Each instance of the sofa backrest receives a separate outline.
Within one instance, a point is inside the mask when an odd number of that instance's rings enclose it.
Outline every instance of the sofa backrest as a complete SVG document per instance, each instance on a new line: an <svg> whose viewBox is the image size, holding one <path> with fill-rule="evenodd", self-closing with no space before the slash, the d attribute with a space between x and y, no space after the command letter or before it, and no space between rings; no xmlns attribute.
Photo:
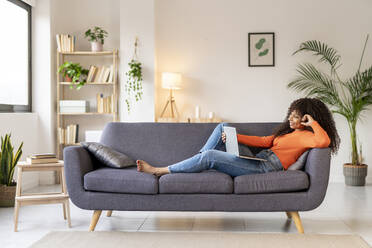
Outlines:
<svg viewBox="0 0 372 248"><path fill-rule="evenodd" d="M101 143L127 155L134 159L141 159L146 161L155 166L166 166L178 162L194 155L201 149L218 123L137 123L113 122L107 124L104 129L101 139ZM275 128L281 123L230 123L229 125L236 127L238 133L242 134L262 136L271 135Z"/></svg>

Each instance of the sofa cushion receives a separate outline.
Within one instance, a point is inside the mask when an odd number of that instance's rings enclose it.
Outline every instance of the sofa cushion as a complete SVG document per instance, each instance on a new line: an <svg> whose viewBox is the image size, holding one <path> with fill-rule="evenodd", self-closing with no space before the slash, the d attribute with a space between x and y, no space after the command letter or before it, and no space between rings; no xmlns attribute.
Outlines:
<svg viewBox="0 0 372 248"><path fill-rule="evenodd" d="M167 174L160 177L159 182L159 193L168 194L180 193L193 194L205 193L218 194L231 194L233 191L233 182L232 178L228 175L223 173L212 170L208 170L200 173L179 173Z"/></svg>
<svg viewBox="0 0 372 248"><path fill-rule="evenodd" d="M135 167L131 167L122 169L116 169L105 167L104 167L94 170L84 175L84 186L85 190L107 192L124 193L147 194L158 194L158 179L156 176L146 173L138 172Z"/></svg>
<svg viewBox="0 0 372 248"><path fill-rule="evenodd" d="M303 170L306 163L308 152L309 154L309 150L306 151L299 157L295 163L291 164L288 168L288 170Z"/></svg>
<svg viewBox="0 0 372 248"><path fill-rule="evenodd" d="M309 181L308 176L305 172L298 170L292 170L290 171L285 171L271 172L262 174L246 175L235 177L234 182L234 193L237 194L265 193L288 192L292 192L304 190L308 189L309 185Z"/></svg>
<svg viewBox="0 0 372 248"><path fill-rule="evenodd" d="M136 165L135 161L126 155L115 150L111 148L96 142L81 142L82 146L95 156L100 162L107 166L114 168L122 168L129 167L135 165Z"/></svg>

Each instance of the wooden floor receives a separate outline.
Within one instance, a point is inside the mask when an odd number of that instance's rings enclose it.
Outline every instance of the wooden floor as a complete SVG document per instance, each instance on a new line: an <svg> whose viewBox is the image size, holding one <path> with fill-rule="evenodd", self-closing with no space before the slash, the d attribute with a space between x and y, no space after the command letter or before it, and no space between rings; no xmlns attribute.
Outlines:
<svg viewBox="0 0 372 248"><path fill-rule="evenodd" d="M103 211L94 231L108 231L112 230L133 232L140 231L181 231L200 232L204 231L261 233L298 233L294 221L288 220L285 213L251 213L195 212L113 212L111 217L107 217L107 211ZM365 187L348 187L341 183L332 183L329 187L325 201L318 209L308 212L299 212L305 233L336 234L358 234L362 237L372 246L372 184ZM70 203L72 228L68 228L62 214L62 205L43 205L25 206L20 209L18 225L18 232L13 232L13 208L0 208L0 237L3 247L12 248L28 247L34 242L38 240L50 231L55 230L73 231L88 230L92 217L93 211L82 210ZM46 186L34 190L45 190ZM54 191L51 187L47 189Z"/></svg>

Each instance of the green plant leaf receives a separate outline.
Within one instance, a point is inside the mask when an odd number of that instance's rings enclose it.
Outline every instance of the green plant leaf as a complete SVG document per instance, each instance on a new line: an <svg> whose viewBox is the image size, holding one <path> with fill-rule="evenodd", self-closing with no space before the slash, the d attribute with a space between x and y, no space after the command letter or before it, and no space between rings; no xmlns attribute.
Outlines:
<svg viewBox="0 0 372 248"><path fill-rule="evenodd" d="M297 53L305 51L306 52L311 52L316 56L320 56L319 62L328 62L331 67L333 71L336 70L337 66L338 65L341 58L341 57L336 50L330 47L326 44L316 40L312 40L301 43L300 48L293 53L293 55L297 54Z"/></svg>
<svg viewBox="0 0 372 248"><path fill-rule="evenodd" d="M265 50L259 53L258 56L262 57L263 56L267 55L269 51L269 49L265 49Z"/></svg>
<svg viewBox="0 0 372 248"><path fill-rule="evenodd" d="M266 41L266 39L265 38L261 38L255 45L255 47L257 50L261 49L263 45Z"/></svg>

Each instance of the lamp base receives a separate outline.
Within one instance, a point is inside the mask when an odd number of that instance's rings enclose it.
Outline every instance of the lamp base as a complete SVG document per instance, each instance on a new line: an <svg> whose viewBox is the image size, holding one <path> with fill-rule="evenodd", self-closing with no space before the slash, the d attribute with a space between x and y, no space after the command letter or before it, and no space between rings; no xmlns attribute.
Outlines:
<svg viewBox="0 0 372 248"><path fill-rule="evenodd" d="M172 90L170 90L170 94L166 104L160 116L160 118L163 118L164 116L164 114L168 106L170 107L171 114L171 118L177 118L179 117L179 113L174 99L172 95Z"/></svg>

